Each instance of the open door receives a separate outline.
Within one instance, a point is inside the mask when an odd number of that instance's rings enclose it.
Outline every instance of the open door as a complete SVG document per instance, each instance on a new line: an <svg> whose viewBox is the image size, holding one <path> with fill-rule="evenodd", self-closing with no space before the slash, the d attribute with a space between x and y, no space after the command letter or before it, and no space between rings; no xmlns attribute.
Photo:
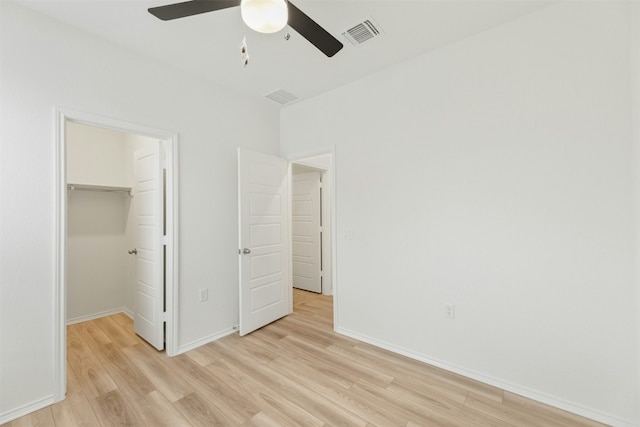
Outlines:
<svg viewBox="0 0 640 427"><path fill-rule="evenodd" d="M288 208L288 162L283 159L246 150L238 149L239 185L239 264L240 268L239 277L239 331L241 336L249 333L290 313L291 307L292 290L289 281Z"/></svg>
<svg viewBox="0 0 640 427"><path fill-rule="evenodd" d="M160 351L164 349L164 222L163 208L164 202L163 179L163 157L159 141L151 147L138 150L134 154L134 195L136 238L136 285L134 323L135 332Z"/></svg>

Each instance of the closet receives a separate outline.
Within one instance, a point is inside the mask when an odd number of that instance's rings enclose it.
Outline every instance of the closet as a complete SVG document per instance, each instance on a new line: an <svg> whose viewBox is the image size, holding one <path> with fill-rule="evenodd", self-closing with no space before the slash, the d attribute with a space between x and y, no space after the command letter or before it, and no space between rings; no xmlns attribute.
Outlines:
<svg viewBox="0 0 640 427"><path fill-rule="evenodd" d="M68 121L66 128L67 224L67 264L66 269L67 323L71 324L121 312L133 317L136 280L135 273L135 258L127 253L135 247L134 207L135 197L131 195L135 151L158 142L154 139Z"/></svg>

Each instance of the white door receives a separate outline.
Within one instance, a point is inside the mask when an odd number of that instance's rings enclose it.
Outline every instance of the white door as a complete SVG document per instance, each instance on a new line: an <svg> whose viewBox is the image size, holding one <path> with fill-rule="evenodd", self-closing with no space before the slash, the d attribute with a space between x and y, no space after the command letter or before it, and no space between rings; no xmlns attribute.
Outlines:
<svg viewBox="0 0 640 427"><path fill-rule="evenodd" d="M159 142L153 146L139 150L134 153L134 196L136 239L136 283L134 325L135 332L159 350L164 349L164 321L163 317L164 309L164 223L163 206L164 202L163 179L163 161L161 148Z"/></svg>
<svg viewBox="0 0 640 427"><path fill-rule="evenodd" d="M246 150L238 149L239 185L239 264L240 268L239 275L239 331L241 336L251 332L288 314L291 312L292 289L289 282L288 213L288 163L283 159Z"/></svg>
<svg viewBox="0 0 640 427"><path fill-rule="evenodd" d="M292 195L292 247L291 251L292 257L292 279L293 287L318 293L322 293L321 272L321 242L320 205L320 172L309 172L293 175L291 179Z"/></svg>

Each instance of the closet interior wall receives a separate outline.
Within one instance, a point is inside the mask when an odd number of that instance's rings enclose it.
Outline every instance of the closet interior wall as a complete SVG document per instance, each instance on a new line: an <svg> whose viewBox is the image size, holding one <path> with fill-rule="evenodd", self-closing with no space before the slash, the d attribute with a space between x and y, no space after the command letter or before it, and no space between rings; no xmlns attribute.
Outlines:
<svg viewBox="0 0 640 427"><path fill-rule="evenodd" d="M135 282L135 259L126 252L136 246L133 223L134 199L126 192L89 191L76 189L68 191L67 277L67 323L75 323L123 311L132 317ZM156 141L149 138L82 124L69 122L67 126L66 142L67 160L67 180L68 184L131 188L133 180L133 154L137 149Z"/></svg>

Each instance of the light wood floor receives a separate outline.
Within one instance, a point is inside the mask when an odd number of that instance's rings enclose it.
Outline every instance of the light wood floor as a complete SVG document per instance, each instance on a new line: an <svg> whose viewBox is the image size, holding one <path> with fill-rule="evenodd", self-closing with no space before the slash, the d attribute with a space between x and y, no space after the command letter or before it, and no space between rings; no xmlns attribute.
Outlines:
<svg viewBox="0 0 640 427"><path fill-rule="evenodd" d="M131 320L123 314L68 326L68 391L66 400L9 423L6 427L33 426L213 426L560 426L594 426L598 424L495 388L336 334L332 330L332 298L295 290L294 295L295 313L242 338L235 334L171 359L156 351L133 333Z"/></svg>

